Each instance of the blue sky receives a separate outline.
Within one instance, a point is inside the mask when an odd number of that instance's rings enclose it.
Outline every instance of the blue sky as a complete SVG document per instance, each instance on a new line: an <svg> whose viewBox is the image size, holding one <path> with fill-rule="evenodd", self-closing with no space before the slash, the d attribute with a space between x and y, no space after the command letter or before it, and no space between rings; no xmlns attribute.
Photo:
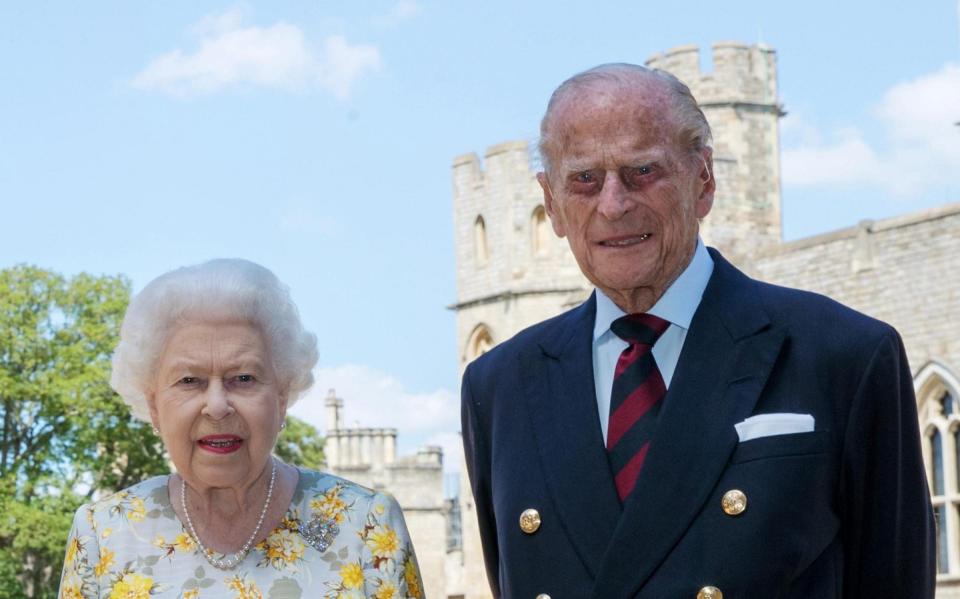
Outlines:
<svg viewBox="0 0 960 599"><path fill-rule="evenodd" d="M458 384L453 314L444 308L455 300L450 167L453 156L512 139L533 139L548 95L564 77L604 61L639 62L673 46L732 40L767 43L778 51L781 100L789 113L782 121L784 231L790 239L960 200L960 63L957 0L933 0L912 4L858 1L653 3L649 2L389 2L191 2L2 3L0 19L0 268L26 262L63 272L124 273L138 289L165 270L219 256L241 256L267 265L289 284L309 327L319 335L321 356L317 390L296 411L322 427L322 398L330 386L346 399L348 423L399 426L406 451L425 441L455 447Z"/></svg>

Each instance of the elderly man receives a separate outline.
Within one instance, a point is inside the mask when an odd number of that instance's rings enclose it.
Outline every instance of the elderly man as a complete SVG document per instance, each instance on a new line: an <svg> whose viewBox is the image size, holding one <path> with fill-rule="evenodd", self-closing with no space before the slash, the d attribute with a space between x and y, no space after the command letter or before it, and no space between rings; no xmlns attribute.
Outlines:
<svg viewBox="0 0 960 599"><path fill-rule="evenodd" d="M864 598L919 599L934 596L934 524L924 473L911 377L899 336L891 327L815 294L771 286L748 278L698 239L698 224L711 210L715 190L708 124L687 87L667 73L630 65L603 65L569 79L554 92L541 125L544 172L537 175L555 233L566 238L581 269L597 290L584 305L525 330L469 365L462 384L463 435L489 579L495 595L510 598L674 599Z"/></svg>

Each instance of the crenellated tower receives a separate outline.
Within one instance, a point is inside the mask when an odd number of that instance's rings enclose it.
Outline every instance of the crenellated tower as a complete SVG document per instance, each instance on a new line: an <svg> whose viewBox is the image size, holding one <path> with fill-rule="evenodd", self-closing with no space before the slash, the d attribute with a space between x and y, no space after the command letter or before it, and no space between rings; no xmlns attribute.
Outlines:
<svg viewBox="0 0 960 599"><path fill-rule="evenodd" d="M508 338L523 327L581 301L586 295L588 284L576 265L565 240L555 236L543 206L542 193L531 166L530 150L527 141L511 141L487 148L482 165L476 154L467 154L454 159L453 168L457 277L457 302L451 308L457 311L459 363L462 367L495 344Z"/></svg>
<svg viewBox="0 0 960 599"><path fill-rule="evenodd" d="M722 42L712 45L712 71L701 72L699 48L691 45L678 47L648 59L645 65L671 72L689 86L713 130L714 162L717 190L713 209L703 222L702 235L706 243L721 249L728 258L747 270L752 270L753 256L781 243L781 205L779 151L779 119L783 114L777 95L776 56L774 50L762 45L750 46L735 42Z"/></svg>

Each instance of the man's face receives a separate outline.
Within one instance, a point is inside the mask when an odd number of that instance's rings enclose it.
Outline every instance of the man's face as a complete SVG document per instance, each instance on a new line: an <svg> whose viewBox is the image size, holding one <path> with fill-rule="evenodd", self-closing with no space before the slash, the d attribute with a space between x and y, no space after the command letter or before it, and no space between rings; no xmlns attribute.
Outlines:
<svg viewBox="0 0 960 599"><path fill-rule="evenodd" d="M557 236L566 237L578 263L587 278L627 312L647 311L685 268L695 251L699 220L710 211L714 188L710 149L694 151L680 145L668 102L670 98L653 83L629 87L575 90L556 107L549 124L551 144L551 173L537 175L544 192L545 206Z"/></svg>

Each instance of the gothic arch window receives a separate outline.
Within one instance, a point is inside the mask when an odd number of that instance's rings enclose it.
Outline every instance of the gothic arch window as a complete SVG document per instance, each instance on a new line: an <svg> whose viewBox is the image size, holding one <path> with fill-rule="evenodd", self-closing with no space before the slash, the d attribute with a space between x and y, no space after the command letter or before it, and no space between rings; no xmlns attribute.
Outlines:
<svg viewBox="0 0 960 599"><path fill-rule="evenodd" d="M490 350L494 346L493 338L487 326L481 323L474 329L469 338L465 354L465 361L468 362L472 361Z"/></svg>
<svg viewBox="0 0 960 599"><path fill-rule="evenodd" d="M960 575L960 404L960 382L952 372L941 364L933 362L921 369L914 381L924 442L923 453L937 526L937 571L939 577L954 579Z"/></svg>
<svg viewBox="0 0 960 599"><path fill-rule="evenodd" d="M539 205L534 210L531 216L532 254L535 256L544 256L548 254L549 250L549 245L551 237L550 228L545 209L543 205Z"/></svg>
<svg viewBox="0 0 960 599"><path fill-rule="evenodd" d="M485 266L488 259L488 250L486 228L483 216L478 216L474 224L474 252L475 262L477 266Z"/></svg>

